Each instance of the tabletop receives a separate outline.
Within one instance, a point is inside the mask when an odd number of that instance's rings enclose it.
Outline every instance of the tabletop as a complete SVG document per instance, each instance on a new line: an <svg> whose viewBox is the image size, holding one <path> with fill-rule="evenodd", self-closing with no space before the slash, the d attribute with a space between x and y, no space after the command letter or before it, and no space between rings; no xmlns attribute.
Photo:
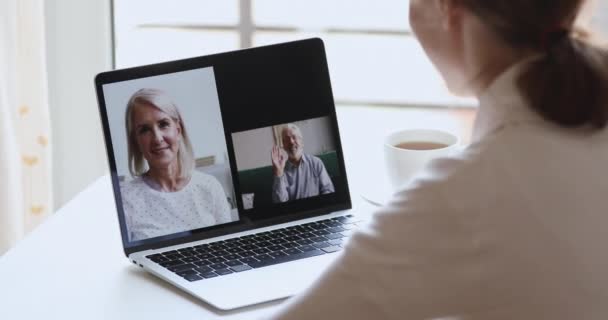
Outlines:
<svg viewBox="0 0 608 320"><path fill-rule="evenodd" d="M174 319L251 319L262 318L275 311L282 301L273 302L226 312L217 310L132 265L125 257L123 252L110 179L105 175L93 183L31 233L15 247L0 258L0 319L158 319L170 317ZM338 118L353 206L357 214L371 216L377 208L362 198L371 184L379 183L378 177L382 175L382 138L397 129L426 127L441 129L453 132L467 141L475 110L453 109L379 108L344 106L338 108Z"/></svg>

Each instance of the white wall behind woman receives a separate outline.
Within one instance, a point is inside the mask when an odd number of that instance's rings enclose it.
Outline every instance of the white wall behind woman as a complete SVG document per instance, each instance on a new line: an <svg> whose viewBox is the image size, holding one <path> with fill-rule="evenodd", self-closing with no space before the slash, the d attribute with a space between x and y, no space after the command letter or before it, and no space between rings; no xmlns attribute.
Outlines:
<svg viewBox="0 0 608 320"><path fill-rule="evenodd" d="M312 119L296 122L294 123L302 130L304 150L307 153L314 155L336 150L335 144L331 129L330 117L324 117L320 118Z"/></svg>
<svg viewBox="0 0 608 320"><path fill-rule="evenodd" d="M233 143L237 166L237 170L244 170L271 165L271 152L273 144L273 131L271 126L263 128L236 133L232 135Z"/></svg>
<svg viewBox="0 0 608 320"><path fill-rule="evenodd" d="M45 5L48 74L53 153L53 181L54 203L56 208L60 207L98 177L107 172L107 163L104 149L93 80L95 75L100 72L110 70L112 66L111 9L110 0L85 1L79 0L46 0Z"/></svg>

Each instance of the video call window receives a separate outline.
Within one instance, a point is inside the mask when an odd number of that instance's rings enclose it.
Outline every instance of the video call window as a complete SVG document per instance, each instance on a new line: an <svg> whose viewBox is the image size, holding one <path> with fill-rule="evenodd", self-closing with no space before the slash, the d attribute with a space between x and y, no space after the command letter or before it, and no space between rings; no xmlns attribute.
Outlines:
<svg viewBox="0 0 608 320"><path fill-rule="evenodd" d="M273 206L273 205L335 193L340 182L336 143L331 127L331 120L328 116L290 123L282 123L271 126L241 132L233 133L232 137L238 173L238 178L244 210L247 210Z"/></svg>
<svg viewBox="0 0 608 320"><path fill-rule="evenodd" d="M213 68L205 68L103 85L103 89L108 115L117 174L120 184L124 221L130 242L183 233L239 220L236 202Z"/></svg>

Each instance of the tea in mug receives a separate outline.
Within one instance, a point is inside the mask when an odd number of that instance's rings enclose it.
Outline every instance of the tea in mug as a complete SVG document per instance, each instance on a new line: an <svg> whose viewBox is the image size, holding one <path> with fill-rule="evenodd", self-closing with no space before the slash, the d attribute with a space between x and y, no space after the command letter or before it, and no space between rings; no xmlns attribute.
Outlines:
<svg viewBox="0 0 608 320"><path fill-rule="evenodd" d="M423 141L412 141L408 142L403 142L396 145L394 146L397 148L409 150L429 150L442 149L448 147L449 145L442 143Z"/></svg>

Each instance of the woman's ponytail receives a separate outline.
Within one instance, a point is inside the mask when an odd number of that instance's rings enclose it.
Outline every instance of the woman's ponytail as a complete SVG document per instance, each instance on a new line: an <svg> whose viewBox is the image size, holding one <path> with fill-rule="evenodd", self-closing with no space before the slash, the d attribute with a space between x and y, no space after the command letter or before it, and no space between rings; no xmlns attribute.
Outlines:
<svg viewBox="0 0 608 320"><path fill-rule="evenodd" d="M518 86L533 109L549 121L568 128L588 126L592 128L604 128L608 123L608 51L584 41L590 35L576 29L575 23L582 8L587 5L589 0L459 0L508 43L515 47L537 50L544 56L533 63L519 80Z"/></svg>
<svg viewBox="0 0 608 320"><path fill-rule="evenodd" d="M546 55L539 60L531 64L529 68L521 77L518 84L520 89L528 100L532 108L547 120L564 127L574 127L589 126L593 128L604 128L608 123L608 51L593 46L578 38L567 34L546 46Z"/></svg>

